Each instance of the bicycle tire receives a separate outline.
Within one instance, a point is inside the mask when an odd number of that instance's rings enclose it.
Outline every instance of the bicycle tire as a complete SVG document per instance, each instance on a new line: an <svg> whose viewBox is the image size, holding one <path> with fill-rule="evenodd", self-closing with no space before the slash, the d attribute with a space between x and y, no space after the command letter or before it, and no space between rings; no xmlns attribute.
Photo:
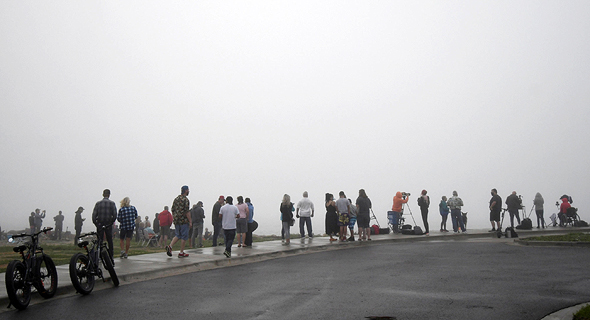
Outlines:
<svg viewBox="0 0 590 320"><path fill-rule="evenodd" d="M26 268L22 261L14 260L8 264L5 279L5 283L10 302L15 307L20 310L26 309L30 302L31 298L31 289L30 285L27 285L25 280Z"/></svg>
<svg viewBox="0 0 590 320"><path fill-rule="evenodd" d="M85 255L81 253L78 253L71 257L69 268L69 272L71 281L74 287L79 294L87 295L91 293L94 287L95 281L94 275L92 275L89 269L90 267L90 263L89 258Z"/></svg>
<svg viewBox="0 0 590 320"><path fill-rule="evenodd" d="M109 273L112 282L115 287L119 286L119 280L117 275L114 269L114 265L113 264L110 256L107 250L103 249L102 251L101 249L101 257L103 261L103 263L105 267Z"/></svg>
<svg viewBox="0 0 590 320"><path fill-rule="evenodd" d="M33 283L38 292L43 298L47 299L53 297L56 293L58 281L58 276L56 268L54 262L47 254L43 254L37 257L36 271L36 275L37 279Z"/></svg>

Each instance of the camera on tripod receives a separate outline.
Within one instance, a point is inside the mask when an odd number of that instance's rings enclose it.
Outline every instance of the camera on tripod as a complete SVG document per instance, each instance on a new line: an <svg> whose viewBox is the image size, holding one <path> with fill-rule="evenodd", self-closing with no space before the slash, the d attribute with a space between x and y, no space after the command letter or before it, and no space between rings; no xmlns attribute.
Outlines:
<svg viewBox="0 0 590 320"><path fill-rule="evenodd" d="M405 199L405 198L410 196L411 194L407 192L402 192L402 198Z"/></svg>

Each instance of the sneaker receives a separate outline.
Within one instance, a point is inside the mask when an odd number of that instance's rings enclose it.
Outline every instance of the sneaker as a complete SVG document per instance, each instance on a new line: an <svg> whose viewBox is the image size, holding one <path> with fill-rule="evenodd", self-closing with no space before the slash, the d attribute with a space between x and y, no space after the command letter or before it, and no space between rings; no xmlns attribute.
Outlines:
<svg viewBox="0 0 590 320"><path fill-rule="evenodd" d="M425 236L429 236L429 233L425 233Z"/></svg>
<svg viewBox="0 0 590 320"><path fill-rule="evenodd" d="M349 237L347 240L350 241L355 241L355 240L354 236Z"/></svg>
<svg viewBox="0 0 590 320"><path fill-rule="evenodd" d="M230 258L231 257L231 253L226 250L225 249L224 254L227 258Z"/></svg>
<svg viewBox="0 0 590 320"><path fill-rule="evenodd" d="M171 247L167 245L165 248L166 249L166 253L170 258L172 255L172 251Z"/></svg>
<svg viewBox="0 0 590 320"><path fill-rule="evenodd" d="M496 230L497 229L493 228L492 229L487 232L495 232Z"/></svg>
<svg viewBox="0 0 590 320"><path fill-rule="evenodd" d="M125 254L125 251L121 251L120 254L120 258L124 258Z"/></svg>
<svg viewBox="0 0 590 320"><path fill-rule="evenodd" d="M126 253L125 252L123 258L126 259L128 258L128 254Z"/></svg>
<svg viewBox="0 0 590 320"><path fill-rule="evenodd" d="M184 252L180 252L178 255L179 258L186 257L187 257L190 255Z"/></svg>

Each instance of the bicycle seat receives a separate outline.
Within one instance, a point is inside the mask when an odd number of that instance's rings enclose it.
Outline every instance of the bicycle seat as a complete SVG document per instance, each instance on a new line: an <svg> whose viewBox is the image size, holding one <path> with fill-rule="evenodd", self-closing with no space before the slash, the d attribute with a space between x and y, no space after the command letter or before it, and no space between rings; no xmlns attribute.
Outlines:
<svg viewBox="0 0 590 320"><path fill-rule="evenodd" d="M86 241L79 242L78 245L81 249L82 248L88 245L89 243L89 242L85 240Z"/></svg>
<svg viewBox="0 0 590 320"><path fill-rule="evenodd" d="M19 245L21 246L14 247L13 249L14 253L15 251L16 253L25 251L28 248L24 245Z"/></svg>

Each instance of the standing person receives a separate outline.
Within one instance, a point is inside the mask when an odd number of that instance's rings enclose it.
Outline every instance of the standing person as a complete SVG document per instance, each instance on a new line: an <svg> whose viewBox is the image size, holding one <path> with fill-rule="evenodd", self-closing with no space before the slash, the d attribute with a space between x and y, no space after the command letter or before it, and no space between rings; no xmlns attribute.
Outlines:
<svg viewBox="0 0 590 320"><path fill-rule="evenodd" d="M151 228L151 223L149 219L149 216L146 216L145 219L144 223L143 221L144 226L144 230L146 228Z"/></svg>
<svg viewBox="0 0 590 320"><path fill-rule="evenodd" d="M220 217L220 210L221 208L224 204L225 200L223 195L219 196L218 200L214 205L212 211L212 224L214 229L213 234L212 246L215 247L218 245L218 238L220 235L222 228L222 221Z"/></svg>
<svg viewBox="0 0 590 320"><path fill-rule="evenodd" d="M237 207L239 211L238 218L236 222L236 232L238 236L238 247L244 246L245 236L248 229L249 210L247 204L244 203L242 195L237 197L238 202Z"/></svg>
<svg viewBox="0 0 590 320"><path fill-rule="evenodd" d="M155 213L155 217L153 221L153 229L156 234L160 234L159 214L160 213Z"/></svg>
<svg viewBox="0 0 590 320"><path fill-rule="evenodd" d="M360 189L358 198L356 200L356 207L358 208L357 219L358 229L359 241L365 240L370 241L370 211L372 207L372 204L366 193L364 189Z"/></svg>
<svg viewBox="0 0 590 320"><path fill-rule="evenodd" d="M236 219L239 215L239 211L237 207L233 205L233 198L229 195L225 200L226 204L222 207L219 212L219 218L221 221L225 239L225 248L224 254L227 258L231 258L231 247L233 244L236 232Z"/></svg>
<svg viewBox="0 0 590 320"><path fill-rule="evenodd" d="M135 223L136 227L135 234L136 241L139 242L143 237L143 230L144 226L142 220L140 216L137 216Z"/></svg>
<svg viewBox="0 0 590 320"><path fill-rule="evenodd" d="M44 209L41 213L40 209L37 208L35 211L35 221L34 221L36 233L37 232L41 230L43 220L46 216L46 212Z"/></svg>
<svg viewBox="0 0 590 320"><path fill-rule="evenodd" d="M180 251L178 255L179 258L188 257L189 255L184 252L185 246L189 236L189 230L192 226L192 219L190 211L190 202L187 197L189 194L189 187L185 185L181 189L181 194L176 197L173 202L172 209L173 220L175 227L175 236L172 240L169 246L166 246L166 252L168 256L172 257L172 248L174 244L180 240Z"/></svg>
<svg viewBox="0 0 590 320"><path fill-rule="evenodd" d="M348 199L349 203L349 219L348 228L350 231L350 237L346 240L351 241L355 241L354 234L354 227L357 221L357 209L356 205L353 205L351 199Z"/></svg>
<svg viewBox="0 0 590 320"><path fill-rule="evenodd" d="M63 228L64 215L63 217L62 212L62 211L59 211L58 215L53 218L55 222L55 239L57 240L61 240L61 235Z"/></svg>
<svg viewBox="0 0 590 320"><path fill-rule="evenodd" d="M198 202L191 210L191 216L193 224L192 229L193 230L190 243L192 248L202 248L203 246L202 242L203 236L202 237L203 231L203 225L205 216L202 201L198 201ZM195 238L197 238L197 243L195 243Z"/></svg>
<svg viewBox="0 0 590 320"><path fill-rule="evenodd" d="M314 211L315 211L313 202L308 198L308 192L304 190L303 194L303 198L298 202L296 209L296 217L300 219L299 225L301 238L303 240L305 236L305 232L304 227L307 226L307 234L309 238L313 238L311 218L314 216Z"/></svg>
<svg viewBox="0 0 590 320"><path fill-rule="evenodd" d="M401 216L403 205L409 201L409 194L398 191L394 197L393 200L392 211L398 216L396 217L401 217Z"/></svg>
<svg viewBox="0 0 590 320"><path fill-rule="evenodd" d="M447 198L446 196L442 196L441 201L439 204L439 211L441 215L442 219L441 223L440 232L449 232L446 228L447 219L450 211L449 207L447 203ZM453 227L455 224L454 219L453 221Z"/></svg>
<svg viewBox="0 0 590 320"><path fill-rule="evenodd" d="M489 231L492 232L496 231L496 227L497 225L497 230L501 230L503 228L500 224L500 217L502 202L501 198L498 194L496 189L495 188L491 190L492 199L491 197L489 204L490 214L490 220L492 227L493 228ZM495 221L496 225L494 223Z"/></svg>
<svg viewBox="0 0 590 320"><path fill-rule="evenodd" d="M84 208L80 206L75 213L75 231L74 244L77 245L78 237L80 236L83 224L83 223L85 220L85 218L82 218L81 215L84 209Z"/></svg>
<svg viewBox="0 0 590 320"><path fill-rule="evenodd" d="M543 229L544 227L545 229L544 210L543 206L544 204L544 200L542 196L539 192L537 192L533 201L534 207L535 205L535 210L537 218L537 228L541 227L539 226L541 225Z"/></svg>
<svg viewBox="0 0 590 320"><path fill-rule="evenodd" d="M170 232L170 228L172 224L173 220L172 214L170 213L169 208L168 206L165 206L163 211L158 215L160 228L160 237L159 244L158 244L161 249L162 245L163 244L166 248L168 245L168 239Z"/></svg>
<svg viewBox="0 0 590 320"><path fill-rule="evenodd" d="M464 234L466 232L466 228L463 220L461 212L461 208L464 204L462 200L458 195L457 191L453 191L453 196L448 200L447 204L451 210L451 215L454 233L458 233L459 227Z"/></svg>
<svg viewBox="0 0 590 320"><path fill-rule="evenodd" d="M280 208L282 224L284 231L285 241L284 245L290 245L290 227L293 223L293 214L294 208L293 204L290 200L290 196L287 194L285 194L281 203Z"/></svg>
<svg viewBox="0 0 590 320"><path fill-rule="evenodd" d="M426 190L422 190L421 195L417 200L419 206L421 211L421 214L423 222L425 229L425 235L428 236L429 234L428 214L429 210L430 200Z"/></svg>
<svg viewBox="0 0 590 320"><path fill-rule="evenodd" d="M513 191L506 199L506 203L510 216L511 227L514 227L514 217L516 217L519 226L521 222L519 215L519 211L521 208L521 201L519 197L517 195L516 191Z"/></svg>
<svg viewBox="0 0 590 320"><path fill-rule="evenodd" d="M97 232L100 243L105 240L104 235L108 244L108 251L112 260L113 256L113 238L112 234L113 230L113 225L117 218L117 211L115 203L109 199L111 193L109 189L105 189L103 192L103 199L95 204L92 216L92 220L97 228ZM103 227L105 228L103 233Z"/></svg>
<svg viewBox="0 0 590 320"><path fill-rule="evenodd" d="M258 225L253 219L254 212L254 208L250 198L245 198L245 202L248 206L249 214L247 230L245 243L245 247L251 247L253 242L253 232L257 229Z"/></svg>
<svg viewBox="0 0 590 320"><path fill-rule="evenodd" d="M339 216L338 223L340 234L340 242L346 242L347 240L346 235L347 237L347 229L349 222L350 203L346 197L344 192L340 190L339 194L339 198L336 202L337 211Z"/></svg>
<svg viewBox="0 0 590 320"><path fill-rule="evenodd" d="M119 229L120 246L121 252L120 257L127 259L131 241L133 237L133 232L135 228L135 222L138 215L137 211L135 207L130 205L130 201L129 197L126 197L120 201L120 207L119 211L117 215L117 220L120 224Z"/></svg>
<svg viewBox="0 0 590 320"><path fill-rule="evenodd" d="M31 212L31 213L29 217L29 224L31 232L31 234L34 234L35 232L35 212Z"/></svg>
<svg viewBox="0 0 590 320"><path fill-rule="evenodd" d="M329 193L325 193L325 205L326 209L325 226L325 231L330 237L330 242L338 240L333 237L339 233L338 221L338 217L336 205L333 195Z"/></svg>

